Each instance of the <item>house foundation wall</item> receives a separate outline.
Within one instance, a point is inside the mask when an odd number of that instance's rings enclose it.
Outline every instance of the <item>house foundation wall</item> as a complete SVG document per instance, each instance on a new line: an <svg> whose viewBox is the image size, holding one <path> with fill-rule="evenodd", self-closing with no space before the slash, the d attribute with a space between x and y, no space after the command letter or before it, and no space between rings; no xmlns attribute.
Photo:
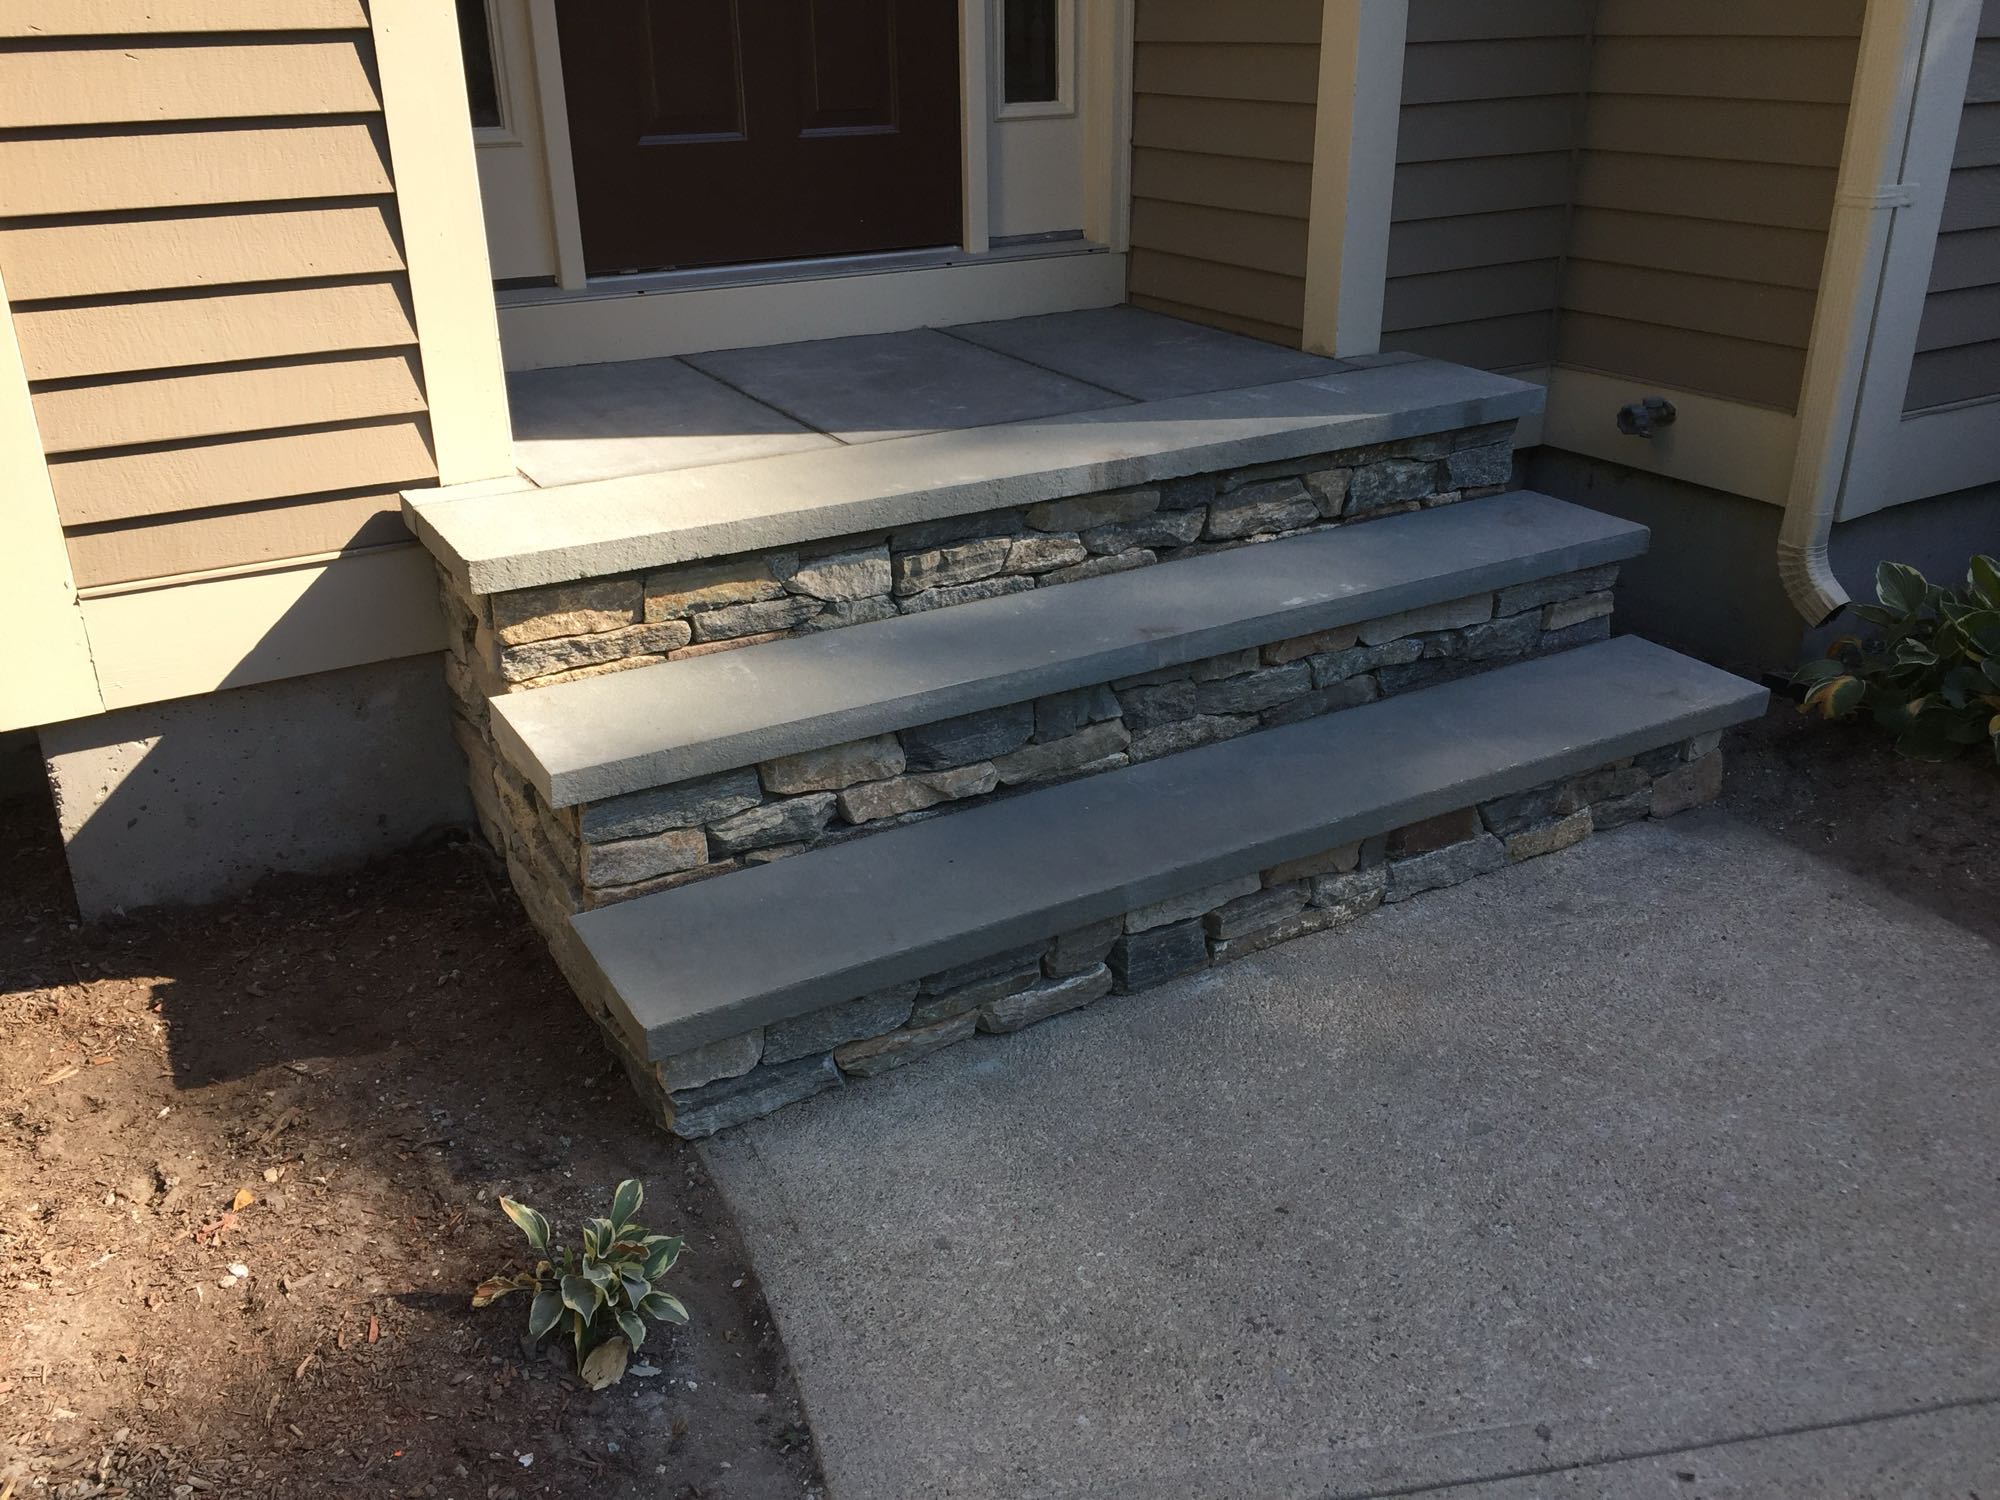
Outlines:
<svg viewBox="0 0 2000 1500"><path fill-rule="evenodd" d="M86 919L152 904L201 902L227 896L274 872L315 872L355 865L470 820L464 763L451 737L449 703L439 656L427 654L129 709L42 728L40 738L79 907Z"/></svg>

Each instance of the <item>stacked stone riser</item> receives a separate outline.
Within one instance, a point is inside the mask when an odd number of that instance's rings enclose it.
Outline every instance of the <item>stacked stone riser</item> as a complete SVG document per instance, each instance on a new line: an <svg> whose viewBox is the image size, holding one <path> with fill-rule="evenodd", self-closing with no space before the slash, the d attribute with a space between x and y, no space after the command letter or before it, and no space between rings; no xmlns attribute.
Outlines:
<svg viewBox="0 0 2000 1500"><path fill-rule="evenodd" d="M1568 848L1590 835L1647 817L1667 817L1714 799L1722 781L1718 735L1704 736L1253 874L689 1051L661 1061L637 1057L614 1024L605 1028L642 1095L666 1127L685 1137L704 1136L852 1081L869 1078L981 1033L1008 1033L1113 994L1135 991L1302 936L1349 924L1382 906Z"/></svg>
<svg viewBox="0 0 2000 1500"><path fill-rule="evenodd" d="M459 623L454 665L461 695L469 700L994 597L1497 493L1511 480L1511 422L1003 510L805 545L486 596L468 596L452 578L444 581Z"/></svg>
<svg viewBox="0 0 2000 1500"><path fill-rule="evenodd" d="M501 842L518 849L558 906L581 911L979 804L1013 790L1096 774L1262 729L1321 716L1516 660L1606 637L1617 569L1606 565L959 717L895 731L577 807L551 810L526 781L496 762L489 765ZM468 745L468 754L489 761L484 746Z"/></svg>

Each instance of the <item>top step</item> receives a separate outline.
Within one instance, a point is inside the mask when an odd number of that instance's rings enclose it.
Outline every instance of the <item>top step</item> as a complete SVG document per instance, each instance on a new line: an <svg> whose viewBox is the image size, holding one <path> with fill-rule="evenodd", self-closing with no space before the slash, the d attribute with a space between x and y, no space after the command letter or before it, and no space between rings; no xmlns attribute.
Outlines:
<svg viewBox="0 0 2000 1500"><path fill-rule="evenodd" d="M1537 386L1436 361L1390 355L1359 368L1274 384L1147 401L1008 424L535 489L485 483L405 493L404 516L421 540L470 593L484 595L896 527L1519 419L1540 409L1544 392Z"/></svg>

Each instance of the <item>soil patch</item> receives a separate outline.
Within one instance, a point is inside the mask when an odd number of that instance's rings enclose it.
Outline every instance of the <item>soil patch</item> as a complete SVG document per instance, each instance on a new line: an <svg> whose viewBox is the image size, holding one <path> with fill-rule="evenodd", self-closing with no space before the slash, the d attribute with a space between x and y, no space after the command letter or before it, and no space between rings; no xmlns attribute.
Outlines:
<svg viewBox="0 0 2000 1500"><path fill-rule="evenodd" d="M1943 765L1917 762L1898 756L1890 739L1862 721L1825 722L1779 697L1764 717L1735 732L1727 743L1722 804L1729 812L2000 945L2000 768L1978 751Z"/></svg>
<svg viewBox="0 0 2000 1500"><path fill-rule="evenodd" d="M86 928L77 924L47 804L16 801L0 807L0 1284L0 1495L553 1497L770 1497L818 1494L819 1473L788 1361L730 1219L695 1152L651 1128L486 854L468 843L434 847L342 877L271 880L244 901ZM646 1222L689 1241L675 1280L693 1323L652 1333L639 1358L655 1373L591 1394L560 1357L523 1353L524 1301L472 1312L468 1293L487 1273L526 1267L525 1244L494 1202L504 1192L537 1205L570 1237L628 1175L647 1185Z"/></svg>

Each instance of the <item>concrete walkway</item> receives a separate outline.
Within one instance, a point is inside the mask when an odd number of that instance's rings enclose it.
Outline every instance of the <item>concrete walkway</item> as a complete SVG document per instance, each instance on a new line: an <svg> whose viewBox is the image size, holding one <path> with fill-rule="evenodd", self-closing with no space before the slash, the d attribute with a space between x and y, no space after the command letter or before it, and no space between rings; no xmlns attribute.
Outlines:
<svg viewBox="0 0 2000 1500"><path fill-rule="evenodd" d="M706 1151L734 1207L799 1371L835 1500L930 1496L1311 1497L1433 1493L1473 1497L2000 1495L2000 951L1719 814L1630 829L1147 994L1113 1000L1007 1039L984 1039L717 1139Z"/></svg>

